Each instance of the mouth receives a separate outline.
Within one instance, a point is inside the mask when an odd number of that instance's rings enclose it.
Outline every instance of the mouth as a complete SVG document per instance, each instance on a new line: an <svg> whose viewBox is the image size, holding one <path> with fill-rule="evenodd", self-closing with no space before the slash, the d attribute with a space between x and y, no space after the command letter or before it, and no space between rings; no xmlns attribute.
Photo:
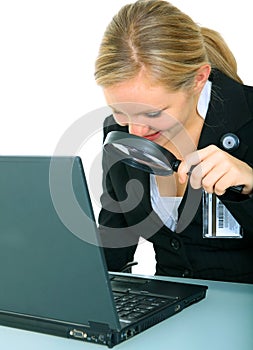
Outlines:
<svg viewBox="0 0 253 350"><path fill-rule="evenodd" d="M152 141L156 140L157 139L160 137L161 133L160 131L157 132L150 135L143 136L144 138L149 140Z"/></svg>

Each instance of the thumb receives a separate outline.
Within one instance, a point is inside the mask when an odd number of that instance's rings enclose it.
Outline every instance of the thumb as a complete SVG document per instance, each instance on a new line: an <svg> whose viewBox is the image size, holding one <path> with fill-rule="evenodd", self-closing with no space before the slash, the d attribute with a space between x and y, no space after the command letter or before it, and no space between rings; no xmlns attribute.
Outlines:
<svg viewBox="0 0 253 350"><path fill-rule="evenodd" d="M196 151L187 155L182 161L178 169L178 178L179 182L183 184L184 183L187 181L188 177L191 173L191 172L195 165L199 164L201 160L200 159L198 151Z"/></svg>

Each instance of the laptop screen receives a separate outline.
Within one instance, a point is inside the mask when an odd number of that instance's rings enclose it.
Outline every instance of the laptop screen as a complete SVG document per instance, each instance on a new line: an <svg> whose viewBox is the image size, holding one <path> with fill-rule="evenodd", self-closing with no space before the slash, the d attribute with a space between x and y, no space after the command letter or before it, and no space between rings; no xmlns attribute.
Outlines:
<svg viewBox="0 0 253 350"><path fill-rule="evenodd" d="M108 277L101 248L96 244L97 230L92 211L91 203L81 162L78 157L0 157L0 280L5 282L0 287L0 311L5 312L10 312L47 319L53 319L64 322L72 322L87 325L91 322L107 323L113 329L120 327L112 304L111 291L108 287ZM72 197L68 203L68 193L72 193ZM66 178L70 188L66 188Z"/></svg>

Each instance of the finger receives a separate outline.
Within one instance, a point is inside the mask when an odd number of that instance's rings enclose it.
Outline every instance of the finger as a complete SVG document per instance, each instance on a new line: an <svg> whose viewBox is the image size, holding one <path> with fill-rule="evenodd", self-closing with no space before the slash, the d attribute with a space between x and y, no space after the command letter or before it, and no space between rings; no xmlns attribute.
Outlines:
<svg viewBox="0 0 253 350"><path fill-rule="evenodd" d="M224 194L227 189L228 188L237 184L236 180L238 171L233 165L232 163L225 160L224 162L218 164L214 167L203 177L202 181L202 185L205 190L209 193L215 192L218 196Z"/></svg>
<svg viewBox="0 0 253 350"><path fill-rule="evenodd" d="M214 145L210 145L208 146L197 151L196 151L198 155L198 159L201 161L212 155L216 153L219 154L224 154L225 152L216 146ZM194 151L193 153L195 153Z"/></svg>
<svg viewBox="0 0 253 350"><path fill-rule="evenodd" d="M205 191L209 193L213 193L213 192L219 195L223 194L229 186L228 181L229 177L227 173L222 171L224 170L223 169L219 169L219 167L217 167L213 169L202 179L202 186Z"/></svg>
<svg viewBox="0 0 253 350"><path fill-rule="evenodd" d="M216 182L214 187L213 190L214 193L219 196L223 195L230 186L229 186L225 183L227 182L225 178L226 177L223 177L221 178Z"/></svg>
<svg viewBox="0 0 253 350"><path fill-rule="evenodd" d="M208 175L208 174L212 172L213 170L214 165L210 162L208 161L204 161L194 167L191 172L190 177L190 182L191 186L195 189L199 188L203 186L203 179L205 179ZM213 188L213 183L209 182L207 182L207 187L212 186L209 188ZM212 192L211 190L210 194Z"/></svg>
<svg viewBox="0 0 253 350"><path fill-rule="evenodd" d="M198 153L197 151L187 155L183 161L181 163L178 169L178 178L180 183L185 183L188 178L188 177L192 172L193 169L195 165L199 164L201 160L198 155Z"/></svg>
<svg viewBox="0 0 253 350"><path fill-rule="evenodd" d="M243 186L243 190L242 193L247 194L252 192L253 184L253 171L251 167L250 167L245 163L239 160L236 160L236 163L230 165L226 172L224 174L220 179L216 181L214 189L214 192L218 195L222 195L229 188L233 186Z"/></svg>
<svg viewBox="0 0 253 350"><path fill-rule="evenodd" d="M224 152L220 150L217 146L213 145L211 145L202 149L188 154L181 163L179 168L178 171L179 182L183 183L187 180L187 176L191 173L194 166L200 163L211 156L213 156L217 157L216 160L220 158Z"/></svg>

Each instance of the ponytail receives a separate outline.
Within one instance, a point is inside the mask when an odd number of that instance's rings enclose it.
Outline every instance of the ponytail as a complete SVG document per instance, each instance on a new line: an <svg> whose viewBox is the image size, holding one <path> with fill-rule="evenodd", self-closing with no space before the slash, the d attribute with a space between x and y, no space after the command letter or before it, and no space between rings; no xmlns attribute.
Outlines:
<svg viewBox="0 0 253 350"><path fill-rule="evenodd" d="M217 32L208 28L200 27L201 33L204 39L204 44L207 54L207 56L212 68L216 68L222 72L229 77L237 81L238 82L243 83L237 73L237 63L235 58L233 54L224 40L221 35Z"/></svg>

